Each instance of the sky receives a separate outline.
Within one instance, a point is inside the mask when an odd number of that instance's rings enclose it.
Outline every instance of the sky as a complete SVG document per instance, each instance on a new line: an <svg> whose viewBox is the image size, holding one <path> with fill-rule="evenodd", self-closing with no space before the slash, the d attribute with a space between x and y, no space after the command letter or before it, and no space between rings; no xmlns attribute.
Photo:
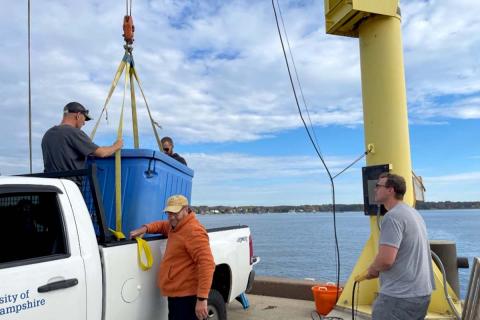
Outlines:
<svg viewBox="0 0 480 320"><path fill-rule="evenodd" d="M183 156L194 171L192 201L193 205L294 205L331 203L330 181L303 128L291 89L270 1L246 0L165 0L159 1L133 0L132 14L135 26L134 57L137 71L154 118L161 126L160 135L174 137L175 151ZM412 163L414 172L424 179L427 201L480 201L480 15L480 2L471 0L401 0L402 30ZM94 118L98 119L114 75L123 54L122 23L126 4L121 0L46 1L31 0L31 45L33 172L43 171L40 141L46 130L60 122L63 106L70 101L79 101L87 107ZM323 0L278 0L306 103L319 146L332 174L337 174L365 151L358 39L325 34ZM28 121L28 84L27 1L2 1L3 17L0 21L2 62L0 77L0 140L0 174L5 175L29 172ZM336 203L362 203L361 167L367 165L364 158L335 180ZM103 118L94 141L100 145L109 145L115 140L123 90L122 79L109 105L108 120ZM137 94L141 148L157 149L145 106ZM125 123L125 148L133 148L131 122L127 112ZM90 134L94 124L91 120L83 129Z"/></svg>

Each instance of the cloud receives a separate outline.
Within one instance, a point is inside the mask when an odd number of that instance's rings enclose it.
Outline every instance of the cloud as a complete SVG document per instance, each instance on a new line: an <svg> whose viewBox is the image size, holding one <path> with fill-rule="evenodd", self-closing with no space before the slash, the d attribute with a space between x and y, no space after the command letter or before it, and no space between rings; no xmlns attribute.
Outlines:
<svg viewBox="0 0 480 320"><path fill-rule="evenodd" d="M288 205L332 203L331 195L330 182L319 160L313 157L293 156L259 156L236 153L210 154L199 153L184 154L188 160L189 166L195 170L194 184L192 194L194 203L205 205L279 205L283 204ZM472 201L479 198L480 194L476 186L480 180L480 172L475 171L441 176L424 176L423 180L427 190L426 195L426 201ZM336 203L363 203L360 167L365 163L360 162L335 179ZM325 160L333 175L337 173L353 161L349 158L330 157ZM453 191L463 190L459 193Z"/></svg>
<svg viewBox="0 0 480 320"><path fill-rule="evenodd" d="M202 204L220 204L243 205L254 204L260 205L275 204L288 204L327 203L331 203L331 191L330 182L320 161L313 157L293 156L272 157L233 153L215 154L194 153L185 155L189 164L195 171L193 193L193 201ZM339 190L336 201L353 202L361 202L361 192L351 198L352 191L362 186L359 177L361 171L354 167L346 172L335 181ZM334 157L325 159L332 173L337 173L350 163L352 159Z"/></svg>
<svg viewBox="0 0 480 320"><path fill-rule="evenodd" d="M417 123L438 123L442 124L446 123L446 119L452 118L457 119L480 119L480 93L478 94L465 96L461 95L449 95L432 97L430 96L424 97L420 105L414 107L411 113L415 114Z"/></svg>
<svg viewBox="0 0 480 320"><path fill-rule="evenodd" d="M427 190L426 195L426 201L443 201L447 200L458 201L478 201L480 198L480 192L478 188L478 183L480 180L480 171L474 171L470 172L465 172L447 175L424 177L424 184Z"/></svg>
<svg viewBox="0 0 480 320"><path fill-rule="evenodd" d="M476 182L480 181L480 172L467 172L465 173L461 173L448 175L438 176L428 177L424 177L425 181L429 181L439 183L449 183L449 184L465 182Z"/></svg>
<svg viewBox="0 0 480 320"><path fill-rule="evenodd" d="M136 25L135 61L154 119L185 142L216 142L257 140L301 126L297 113L281 51L270 3L250 1L163 1L159 2L137 2L134 6L134 21ZM85 2L67 6L66 1L49 2L48 12L37 4L32 9L32 87L34 115L39 121L33 130L39 134L58 121L60 108L70 100L79 100L89 106L93 114L99 114L115 71L122 55L121 23L124 7L115 1ZM479 50L479 35L473 34L466 39L461 31L479 23L473 9L467 10L467 1L444 1L441 6L429 2L403 1L405 54L411 115L424 123L436 123L435 117L476 118L479 112L476 104L463 104L449 110L430 102L429 97L457 93L467 94L480 90L480 83L475 71L479 64L472 53ZM314 124L325 125L359 126L362 122L358 42L354 39L325 35L321 1L287 1L280 4L303 90ZM25 42L20 38L26 34L24 5L12 3L5 9L11 13L5 22L21 36L5 40L4 54L9 76L0 77L4 89L0 92L6 113L12 114L27 102L26 59L18 57L18 52L26 52ZM141 134L150 134L151 130L143 103L139 100L139 117ZM120 81L110 107L112 114L118 113L123 85ZM463 19L454 19L453 12ZM2 130L11 131L12 127L8 126ZM459 43L451 49L450 43ZM59 18L52 21L51 14ZM451 59L453 53L459 59Z"/></svg>
<svg viewBox="0 0 480 320"><path fill-rule="evenodd" d="M300 126L274 23L271 7L266 3L251 1L203 2L195 1L164 1L161 6L155 2L139 2L134 5L136 32L136 39L134 52L137 70L154 117L169 132L188 142L254 141ZM76 100L88 106L94 115L99 115L115 71L122 55L121 22L124 7L113 1L87 2L67 6L65 1L55 1L49 4L48 11L37 5L32 8L32 90L33 116L38 122L33 129L40 136L49 126L58 123L62 106L70 100ZM308 1L296 6L289 3L284 18L291 23L290 38L293 50L297 53L297 66L304 83L315 82L315 86L304 85L303 89L310 108L312 122L322 125L358 125L362 121L359 85L358 60L348 56L349 66L345 67L345 60L330 52L337 51L346 56L356 47L355 43L326 37L322 30L323 26L316 17L306 14L307 10L321 9L318 3ZM0 77L3 88L1 93L5 114L14 114L27 104L26 47L21 37L26 35L26 24L18 23L25 20L24 5L10 4L6 10L14 13L4 22L13 26L20 36L4 41L8 45L4 50L11 77ZM143 102L139 101L139 125L142 134L150 134L151 130ZM122 78L109 106L112 114L118 114L123 90ZM354 96L346 96L334 87L342 80L344 88L355 87ZM17 123L13 122L0 130L7 132L19 127ZM22 114L22 130L27 122L24 111ZM110 132L101 126L99 134ZM328 73L334 78L318 77ZM24 52L24 59L18 57L18 52ZM52 14L57 17L54 22L49 18ZM323 45L324 40L330 47Z"/></svg>
<svg viewBox="0 0 480 320"><path fill-rule="evenodd" d="M475 119L479 117L480 82L478 75L480 64L474 53L480 49L480 34L469 31L480 29L480 20L476 12L480 7L479 3L466 0L459 1L402 1L403 29L403 37L408 97L411 115L415 119L457 118L464 119ZM457 96L460 101L450 100L451 96Z"/></svg>

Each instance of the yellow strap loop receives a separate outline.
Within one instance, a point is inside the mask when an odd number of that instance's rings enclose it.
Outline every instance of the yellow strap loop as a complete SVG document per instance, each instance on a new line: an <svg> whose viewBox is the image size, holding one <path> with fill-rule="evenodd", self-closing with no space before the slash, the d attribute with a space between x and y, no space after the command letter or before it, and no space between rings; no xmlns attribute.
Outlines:
<svg viewBox="0 0 480 320"><path fill-rule="evenodd" d="M113 233L113 234L116 238L117 240L121 240L126 238L124 234L121 232L116 231L110 228L109 227L109 231Z"/></svg>
<svg viewBox="0 0 480 320"><path fill-rule="evenodd" d="M137 241L137 245L138 261L140 267L143 271L147 271L148 270L152 267L153 263L153 256L152 256L150 247L148 244L148 242L143 239L139 237L138 237L134 239ZM143 251L146 261L146 265L144 262L142 258L142 253Z"/></svg>

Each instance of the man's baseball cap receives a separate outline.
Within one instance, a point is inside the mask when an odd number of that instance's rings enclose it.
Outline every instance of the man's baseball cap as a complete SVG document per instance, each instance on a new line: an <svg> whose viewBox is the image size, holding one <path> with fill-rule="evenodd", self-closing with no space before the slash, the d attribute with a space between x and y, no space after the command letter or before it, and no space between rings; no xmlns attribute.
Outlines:
<svg viewBox="0 0 480 320"><path fill-rule="evenodd" d="M85 117L86 119L84 120L88 121L93 119L93 118L89 116L89 110L87 109L81 104L77 102L71 102L67 104L66 104L64 108L64 114L71 113L82 113Z"/></svg>
<svg viewBox="0 0 480 320"><path fill-rule="evenodd" d="M188 200L185 196L181 195L174 195L170 197L169 197L167 201L167 205L164 210L166 212L170 212L177 213L181 211L183 207L188 206Z"/></svg>

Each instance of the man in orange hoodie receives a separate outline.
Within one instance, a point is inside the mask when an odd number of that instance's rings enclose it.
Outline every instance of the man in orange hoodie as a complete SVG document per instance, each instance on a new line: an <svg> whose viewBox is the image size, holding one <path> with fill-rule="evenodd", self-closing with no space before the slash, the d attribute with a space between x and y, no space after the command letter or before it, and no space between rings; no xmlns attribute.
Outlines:
<svg viewBox="0 0 480 320"><path fill-rule="evenodd" d="M163 295L168 297L169 320L202 320L208 318L207 301L212 282L215 265L209 243L208 235L205 229L196 218L195 213L190 209L187 198L182 195L173 195L167 201L167 206L164 210L168 215L168 221L158 221L147 224L130 232L130 238L142 236L146 233L159 233L168 237L165 253L158 272L157 284Z"/></svg>

